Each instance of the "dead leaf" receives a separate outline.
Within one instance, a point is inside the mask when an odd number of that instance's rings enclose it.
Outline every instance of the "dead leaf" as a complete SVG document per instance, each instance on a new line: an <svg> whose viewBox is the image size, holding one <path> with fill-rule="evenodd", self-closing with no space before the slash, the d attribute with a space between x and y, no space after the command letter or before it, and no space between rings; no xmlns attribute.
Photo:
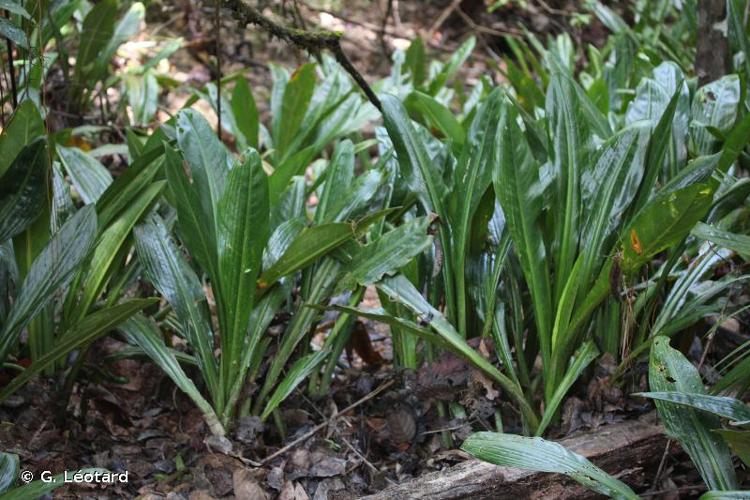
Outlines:
<svg viewBox="0 0 750 500"><path fill-rule="evenodd" d="M236 469L233 474L233 486L235 497L238 499L268 500L270 497L268 493L259 484L253 471L246 469Z"/></svg>
<svg viewBox="0 0 750 500"><path fill-rule="evenodd" d="M279 495L278 500L309 500L309 497L305 491L299 483L295 483L291 481L287 481L284 486L284 487Z"/></svg>

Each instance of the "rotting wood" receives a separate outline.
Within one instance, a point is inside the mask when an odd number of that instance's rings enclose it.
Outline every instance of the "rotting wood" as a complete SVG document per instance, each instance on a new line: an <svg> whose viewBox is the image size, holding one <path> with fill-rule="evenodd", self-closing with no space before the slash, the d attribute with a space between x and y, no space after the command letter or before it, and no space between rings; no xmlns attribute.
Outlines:
<svg viewBox="0 0 750 500"><path fill-rule="evenodd" d="M415 479L389 487L373 495L361 497L365 500L427 499L436 500L473 499L548 498L563 499L596 498L601 497L563 475L530 471L507 467L496 466L476 460L470 460L441 471L429 473ZM564 438L559 441L563 446L590 459L593 463L627 483L639 485L651 480L661 458L666 440L662 427L655 423L655 414L649 414L638 419L601 427L595 430Z"/></svg>

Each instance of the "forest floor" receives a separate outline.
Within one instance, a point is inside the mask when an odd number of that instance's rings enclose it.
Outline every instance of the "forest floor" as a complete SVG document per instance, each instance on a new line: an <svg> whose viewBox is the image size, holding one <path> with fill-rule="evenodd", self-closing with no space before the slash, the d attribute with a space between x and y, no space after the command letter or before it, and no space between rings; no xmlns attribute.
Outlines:
<svg viewBox="0 0 750 500"><path fill-rule="evenodd" d="M518 431L518 418L489 381L458 358L447 354L413 374L393 371L387 327L364 321L357 323L352 344L343 357L331 393L313 401L300 389L283 405L283 436L278 426L252 417L242 419L226 441L210 437L199 411L154 364L139 359L116 359L122 344L112 338L97 342L88 354L94 359L112 358L108 373L85 369L69 400L64 402L50 380L30 384L0 406L0 440L5 451L14 453L37 470L63 471L91 465L129 474L129 483L102 488L69 486L55 493L55 497L118 497L210 499L233 496L244 499L277 498L287 500L353 498L378 491L392 484L465 461L469 456L455 448L473 430L494 429L495 411L500 409L507 431ZM540 35L568 30L573 36L596 42L603 29L595 23L585 29L571 28L568 22L576 1L550 7L546 2L534 2L525 10L507 8L490 15L483 10L483 2L393 2L395 11L384 23L385 13L378 3L358 0L332 10L299 4L298 18L344 33L343 49L370 82L388 75L392 50L405 47L419 34L437 58L451 53L469 33L478 36L479 45L462 76L469 81L489 72L498 80L497 62L504 49L502 35L519 33L523 25ZM635 366L627 392L608 383L615 366L604 358L594 369L589 381L573 388L552 437L568 436L643 415L652 407L626 394L646 389L646 368ZM185 37L187 47L172 56L173 77L184 85L171 93L160 120L179 108L192 95L190 91L214 79L211 13L198 10L187 0L173 10L148 14L161 20L160 30ZM241 29L226 18L221 48L222 74L245 70L259 103L269 102L270 76L265 64L276 61L290 67L305 61L305 56L257 31ZM701 493L700 478L674 443L664 453L660 470L643 471L643 483L634 487L662 498L687 498ZM460 404L466 412L465 418L442 417L450 404ZM479 352L493 357L492 344L474 343ZM366 300L375 305L377 297L370 291ZM207 105L203 112L217 120Z"/></svg>

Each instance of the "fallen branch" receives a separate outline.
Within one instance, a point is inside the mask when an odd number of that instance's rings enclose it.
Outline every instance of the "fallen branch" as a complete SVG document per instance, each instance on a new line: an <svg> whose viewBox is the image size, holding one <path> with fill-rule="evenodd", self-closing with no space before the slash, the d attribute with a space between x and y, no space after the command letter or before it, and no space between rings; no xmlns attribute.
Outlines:
<svg viewBox="0 0 750 500"><path fill-rule="evenodd" d="M312 55L317 56L324 50L328 50L355 81L365 94L368 99L377 109L382 111L382 106L377 96L364 78L353 65L341 48L341 33L323 30L311 31L289 28L275 22L265 16L246 0L224 0L224 5L231 10L235 18L245 24L252 24L258 26L270 34L302 49Z"/></svg>

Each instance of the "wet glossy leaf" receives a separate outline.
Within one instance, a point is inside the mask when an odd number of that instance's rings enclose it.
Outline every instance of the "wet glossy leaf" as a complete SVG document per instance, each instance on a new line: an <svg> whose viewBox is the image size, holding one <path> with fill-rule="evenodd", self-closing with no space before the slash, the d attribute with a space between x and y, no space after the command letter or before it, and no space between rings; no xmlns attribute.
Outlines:
<svg viewBox="0 0 750 500"><path fill-rule="evenodd" d="M42 212L48 196L49 162L49 156L46 140L41 138L32 142L21 151L0 180L0 243L22 232L33 223Z"/></svg>
<svg viewBox="0 0 750 500"><path fill-rule="evenodd" d="M728 447L712 430L721 427L717 417L673 403L657 400L656 405L665 428L670 435L679 440L683 448L687 452L709 488L720 490L736 490L738 485ZM678 351L671 348L667 337L659 336L654 340L651 350L649 373L649 385L651 390L657 392L669 392L674 391L695 394L706 394L698 370Z"/></svg>
<svg viewBox="0 0 750 500"><path fill-rule="evenodd" d="M481 432L470 435L460 448L480 459L494 464L546 472L565 474L593 491L615 498L635 500L639 498L629 487L594 465L584 457L568 450L560 444L537 437L533 438L514 435L488 432Z"/></svg>
<svg viewBox="0 0 750 500"><path fill-rule="evenodd" d="M96 234L97 220L93 206L88 206L81 209L66 222L59 232L55 233L33 262L22 284L0 335L0 362L4 359L18 340L22 331L44 306L52 300L56 291L70 279L88 255L93 245Z"/></svg>

